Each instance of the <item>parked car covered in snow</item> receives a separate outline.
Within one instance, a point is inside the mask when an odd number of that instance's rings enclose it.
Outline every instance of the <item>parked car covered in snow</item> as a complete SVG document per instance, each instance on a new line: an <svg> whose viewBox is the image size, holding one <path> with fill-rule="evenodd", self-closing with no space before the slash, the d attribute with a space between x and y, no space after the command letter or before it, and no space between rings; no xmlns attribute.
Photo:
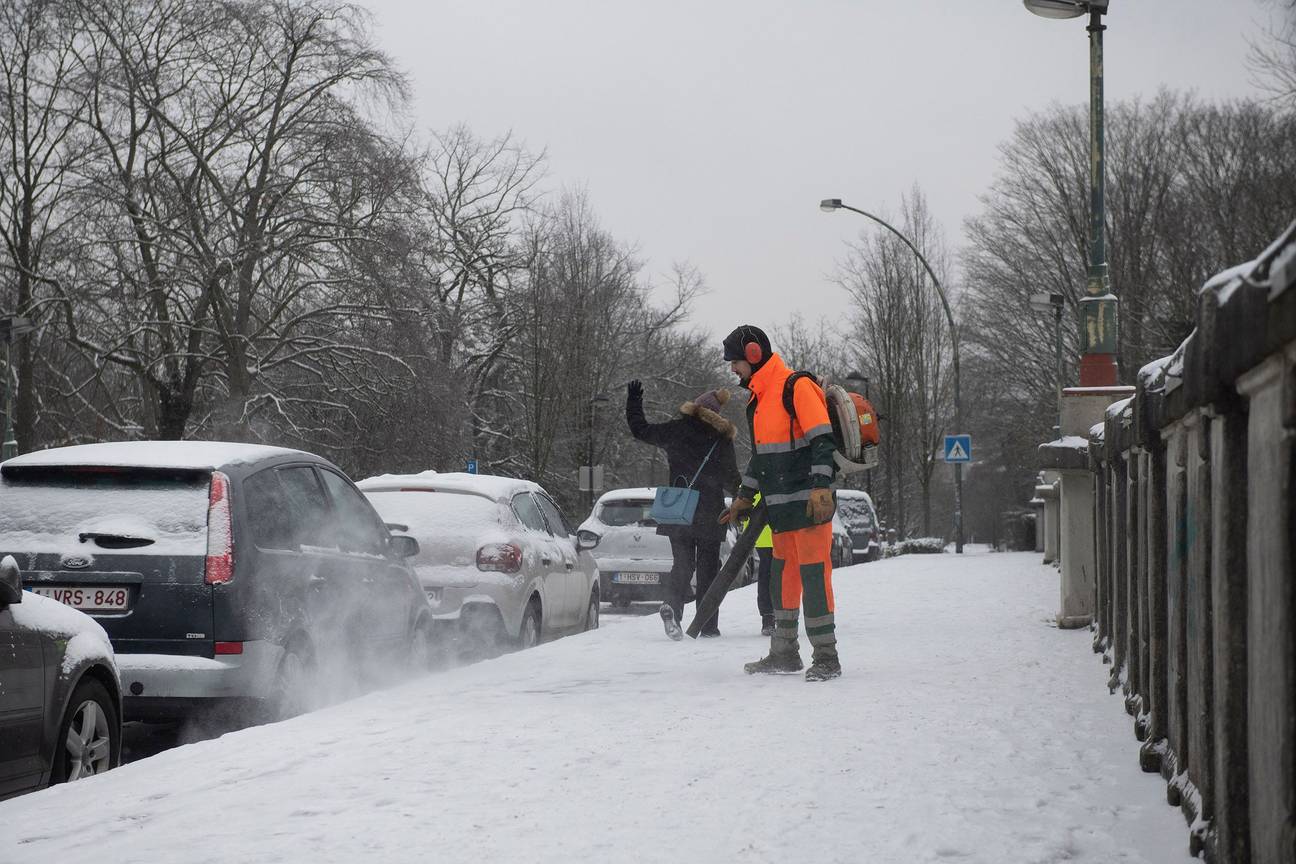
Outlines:
<svg viewBox="0 0 1296 864"><path fill-rule="evenodd" d="M394 659L421 661L430 649L431 609L404 560L418 550L413 538L392 536L374 510L338 468L316 455L282 448L212 442L127 442L58 448L21 455L0 464L0 551L16 557L27 589L92 614L111 638L122 680L126 718L179 717L218 703L248 700L281 716L304 710L321 690L355 690Z"/></svg>
<svg viewBox="0 0 1296 864"><path fill-rule="evenodd" d="M0 562L0 800L55 783L79 780L115 768L121 756L121 687L108 635L93 619L58 602L23 590L19 568L11 556Z"/></svg>
<svg viewBox="0 0 1296 864"><path fill-rule="evenodd" d="M840 513L835 513L832 520L832 536L831 563L834 568L842 568L853 564L852 543L851 536L849 532L841 518Z"/></svg>
<svg viewBox="0 0 1296 864"><path fill-rule="evenodd" d="M851 563L856 563L876 561L881 557L882 543L879 521L872 500L866 492L860 490L840 489L836 493L838 515L849 533L852 547Z"/></svg>
<svg viewBox="0 0 1296 864"><path fill-rule="evenodd" d="M650 515L655 493L654 488L627 488L606 492L597 501L589 518L580 526L579 534L595 547L593 554L598 563L604 599L616 606L623 607L635 601L664 601L666 597L666 576L672 569L673 559L669 538L656 533L656 525ZM721 546L721 562L726 561L737 537L737 530L730 527ZM739 585L752 582L756 571L756 559L754 553L746 563Z"/></svg>
<svg viewBox="0 0 1296 864"><path fill-rule="evenodd" d="M419 539L420 551L411 562L443 637L481 639L527 648L561 633L598 627L600 590L597 566L589 553L590 544L580 542L560 507L537 483L498 476L428 471L412 475L384 475L363 480L358 485L384 519Z"/></svg>

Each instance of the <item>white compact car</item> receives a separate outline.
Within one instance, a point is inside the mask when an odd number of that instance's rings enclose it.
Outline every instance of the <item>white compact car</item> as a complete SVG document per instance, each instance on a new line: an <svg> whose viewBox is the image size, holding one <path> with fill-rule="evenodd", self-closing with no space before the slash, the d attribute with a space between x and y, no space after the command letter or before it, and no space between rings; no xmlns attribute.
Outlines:
<svg viewBox="0 0 1296 864"><path fill-rule="evenodd" d="M598 499L591 515L580 527L578 534L585 542L595 546L593 554L599 566L603 598L615 607L624 607L635 601L664 601L666 597L666 577L672 569L673 559L669 538L656 533L656 524L649 516L655 493L654 488L627 488L607 492ZM721 562L726 561L737 537L737 529L729 528L721 547ZM738 584L748 584L755 579L756 559L754 552L745 563L743 575Z"/></svg>
<svg viewBox="0 0 1296 864"><path fill-rule="evenodd" d="M561 510L543 488L533 482L496 476L426 471L415 475L381 475L357 483L384 521L417 539L421 550L408 562L426 593L441 636L487 637L526 648L563 633L598 627L600 588L597 567L587 544L580 543Z"/></svg>

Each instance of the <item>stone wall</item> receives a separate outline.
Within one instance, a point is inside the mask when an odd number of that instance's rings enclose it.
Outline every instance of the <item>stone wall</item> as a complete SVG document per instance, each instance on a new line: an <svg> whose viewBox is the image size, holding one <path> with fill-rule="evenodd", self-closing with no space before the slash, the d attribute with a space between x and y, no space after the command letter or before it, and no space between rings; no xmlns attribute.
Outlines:
<svg viewBox="0 0 1296 864"><path fill-rule="evenodd" d="M1089 436L1088 461L1094 477L1096 567L1094 646L1113 667L1109 687L1123 695L1139 740L1141 766L1166 778L1168 800L1186 813L1191 851L1213 862L1272 864L1296 863L1296 549L1296 247L1296 223L1255 261L1215 277L1199 292L1196 328L1174 354L1141 370L1133 398L1112 404Z"/></svg>

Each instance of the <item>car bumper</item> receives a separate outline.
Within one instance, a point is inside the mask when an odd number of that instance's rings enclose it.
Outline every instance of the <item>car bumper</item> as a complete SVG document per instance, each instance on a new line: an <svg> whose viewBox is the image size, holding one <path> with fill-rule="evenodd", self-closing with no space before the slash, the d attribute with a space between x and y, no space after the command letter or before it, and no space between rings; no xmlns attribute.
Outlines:
<svg viewBox="0 0 1296 864"><path fill-rule="evenodd" d="M265 640L243 642L243 654L210 658L160 654L117 654L116 658L121 680L126 714L131 716L151 704L197 705L215 700L238 699L263 699L270 695L274 679L283 651L281 647Z"/></svg>

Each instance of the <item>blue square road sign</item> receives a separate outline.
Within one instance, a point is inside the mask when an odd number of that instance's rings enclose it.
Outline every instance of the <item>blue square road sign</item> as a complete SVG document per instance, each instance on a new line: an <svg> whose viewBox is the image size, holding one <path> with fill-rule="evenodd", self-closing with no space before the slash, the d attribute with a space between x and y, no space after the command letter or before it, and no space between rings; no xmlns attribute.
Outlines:
<svg viewBox="0 0 1296 864"><path fill-rule="evenodd" d="M466 473L474 475L478 473L478 459L467 460Z"/></svg>
<svg viewBox="0 0 1296 864"><path fill-rule="evenodd" d="M971 456L972 448L971 435L963 434L959 435L945 435L944 440L943 460L948 463L966 463L971 462Z"/></svg>

